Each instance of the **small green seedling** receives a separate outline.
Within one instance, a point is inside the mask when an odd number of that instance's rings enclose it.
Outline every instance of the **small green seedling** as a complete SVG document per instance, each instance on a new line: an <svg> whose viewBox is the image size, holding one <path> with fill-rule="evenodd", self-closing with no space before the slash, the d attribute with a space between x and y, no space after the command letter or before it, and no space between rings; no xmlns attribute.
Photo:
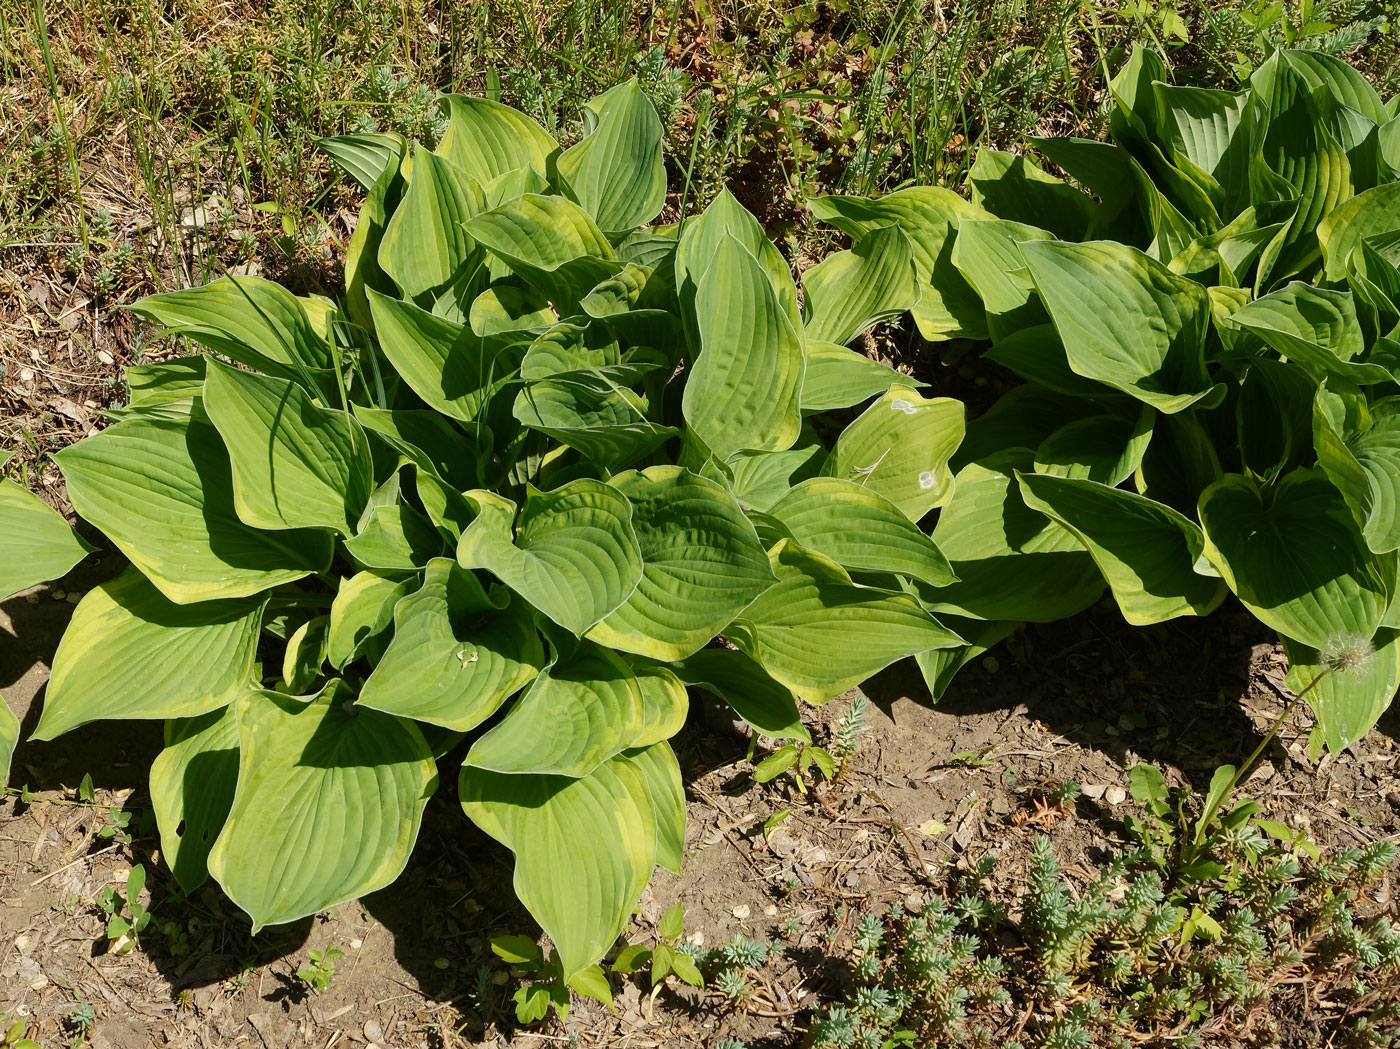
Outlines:
<svg viewBox="0 0 1400 1049"><path fill-rule="evenodd" d="M806 794L809 790L806 780L813 768L820 772L823 781L830 781L836 776L837 762L830 752L819 746L795 744L790 743L783 746L756 764L753 776L755 782L766 783L791 770L794 782L801 793Z"/></svg>
<svg viewBox="0 0 1400 1049"><path fill-rule="evenodd" d="M8 1017L0 1015L0 1049L43 1049L38 1042L26 1036L27 1034L25 1021L20 1019L10 1023Z"/></svg>
<svg viewBox="0 0 1400 1049"><path fill-rule="evenodd" d="M611 967L614 973L633 973L649 967L651 988L649 1004L653 1005L667 979L673 975L693 987L703 987L703 978L693 959L679 948L684 929L683 906L679 901L667 911L658 924L655 945L649 948L639 944L628 945L619 952Z"/></svg>
<svg viewBox="0 0 1400 1049"><path fill-rule="evenodd" d="M308 965L297 971L296 975L316 993L323 993L330 986L334 973L334 961L344 956L344 952L336 948L329 942L324 950L310 949L308 953L310 961Z"/></svg>
<svg viewBox="0 0 1400 1049"><path fill-rule="evenodd" d="M523 1024L533 1024L545 1018L552 1003L561 1019L566 1019L570 1010L570 988L582 994L596 999L612 1010L613 1000L606 976L599 965L594 964L566 979L558 955L552 951L547 954L532 940L522 935L507 935L493 938L491 942L492 951L512 966L532 976L531 980L517 989L512 998L515 1003L516 1019Z"/></svg>
<svg viewBox="0 0 1400 1049"><path fill-rule="evenodd" d="M119 955L126 954L140 946L140 936L151 923L151 911L136 901L146 884L146 873L143 866L138 864L132 867L127 877L125 898L115 887L109 885L104 887L98 898L99 905L108 918L106 930L108 953Z"/></svg>

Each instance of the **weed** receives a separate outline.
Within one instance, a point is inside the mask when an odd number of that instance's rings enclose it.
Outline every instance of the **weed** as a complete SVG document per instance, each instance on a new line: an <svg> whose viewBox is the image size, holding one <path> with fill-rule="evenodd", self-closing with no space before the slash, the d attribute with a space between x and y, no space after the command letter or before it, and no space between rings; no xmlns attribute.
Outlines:
<svg viewBox="0 0 1400 1049"><path fill-rule="evenodd" d="M312 948L308 952L309 964L297 971L296 976L315 993L320 994L328 989L333 979L336 960L344 957L344 952L334 947L331 942L323 949Z"/></svg>

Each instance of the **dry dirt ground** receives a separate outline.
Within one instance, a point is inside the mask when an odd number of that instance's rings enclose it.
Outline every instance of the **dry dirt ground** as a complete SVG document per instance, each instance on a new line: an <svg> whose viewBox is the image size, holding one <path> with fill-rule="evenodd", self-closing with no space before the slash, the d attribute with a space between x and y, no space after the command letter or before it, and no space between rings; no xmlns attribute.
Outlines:
<svg viewBox="0 0 1400 1049"><path fill-rule="evenodd" d="M565 1025L553 1020L536 1033L513 1026L504 971L488 949L491 935L534 929L511 894L509 855L467 823L454 801L451 774L430 805L408 870L395 886L328 914L249 937L246 919L210 885L182 898L159 865L144 772L159 744L159 726L95 724L52 743L21 743L12 779L36 795L0 799L0 1012L27 1019L44 1049L73 1042L78 1008L88 1002L97 1018L88 1035L95 1049L146 1047L518 1046L709 1047L728 1036L773 1049L800 1044L812 1007L838 992L854 917L897 901L915 905L989 850L1001 854L991 891L1016 889L1033 836L1048 833L1064 866L1091 879L1109 841L1121 840L1128 766L1146 760L1201 790L1218 764L1243 758L1287 702L1283 657L1244 612L1228 607L1206 621L1129 629L1109 606L1059 625L1028 628L964 671L942 703L933 708L916 674L899 665L866 683L873 710L859 750L832 788L803 796L788 777L755 785L744 739L694 717L677 741L689 788L688 861L680 878L659 871L626 935L649 943L659 918L677 898L684 903L686 933L714 945L737 933L766 942L791 918L782 952L758 971L754 995L736 1011L716 991L664 990L652 1003L636 982L625 982L613 1013L585 999ZM1354 751L1309 767L1304 717L1287 724L1246 789L1275 819L1305 828L1315 841L1338 848L1400 833L1400 783L1393 714ZM52 650L77 596L118 566L116 555L92 556L66 579L0 603L0 688L29 731L37 719ZM141 950L120 957L106 953L99 895L138 862L153 872L147 900L158 919L177 922L189 944L176 956L166 936L148 933ZM1036 791L1067 779L1081 783L1085 793L1070 815L1051 819L1035 816ZM316 995L296 975L312 948L342 948L329 988ZM129 845L104 836L110 805L131 813ZM818 741L849 701L808 709ZM764 820L784 808L792 813L765 841ZM77 803L83 776L91 775L95 804ZM478 968L490 966L481 995Z"/></svg>

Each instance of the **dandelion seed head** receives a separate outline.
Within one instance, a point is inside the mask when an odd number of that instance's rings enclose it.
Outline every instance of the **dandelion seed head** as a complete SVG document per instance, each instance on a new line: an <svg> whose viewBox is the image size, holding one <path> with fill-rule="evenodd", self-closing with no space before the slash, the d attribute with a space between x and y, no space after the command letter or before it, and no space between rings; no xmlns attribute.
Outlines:
<svg viewBox="0 0 1400 1049"><path fill-rule="evenodd" d="M1329 636L1319 653L1322 664L1334 672L1365 671L1370 664L1375 654L1375 649L1370 639L1364 635L1353 632L1338 632Z"/></svg>

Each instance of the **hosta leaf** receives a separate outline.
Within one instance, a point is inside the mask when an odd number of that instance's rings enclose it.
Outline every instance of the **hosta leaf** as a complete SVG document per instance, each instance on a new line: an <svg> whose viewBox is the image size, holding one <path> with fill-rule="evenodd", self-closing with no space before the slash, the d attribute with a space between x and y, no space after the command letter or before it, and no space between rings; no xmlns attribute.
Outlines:
<svg viewBox="0 0 1400 1049"><path fill-rule="evenodd" d="M1209 197L1222 217L1236 214L1249 204L1248 180L1253 128L1246 115L1251 98L1249 92L1233 92L1194 87L1172 86L1158 82L1152 85L1155 100L1161 109L1166 140L1160 143L1161 148Z"/></svg>
<svg viewBox="0 0 1400 1049"><path fill-rule="evenodd" d="M1138 492L1193 519L1197 519L1200 493L1224 475L1212 434L1203 427L1202 418L1211 418L1203 413L1190 411L1167 415L1158 415L1154 424L1153 435L1134 479L1134 486ZM1221 440L1221 448L1228 448L1227 440Z"/></svg>
<svg viewBox="0 0 1400 1049"><path fill-rule="evenodd" d="M330 533L303 529L268 531L248 527L236 514L228 455L217 431L200 410L185 421L136 420L120 423L56 454L75 508L86 519L103 531L168 598L181 604L249 595L327 568L331 555Z"/></svg>
<svg viewBox="0 0 1400 1049"><path fill-rule="evenodd" d="M908 238L896 224L870 231L851 250L834 253L803 274L805 333L806 339L845 344L876 323L896 318L914 306L921 295Z"/></svg>
<svg viewBox="0 0 1400 1049"><path fill-rule="evenodd" d="M617 475L611 482L630 502L643 565L641 579L624 603L588 632L590 638L599 643L665 661L679 660L701 649L774 580L766 554L742 509L721 485L676 466L659 466Z"/></svg>
<svg viewBox="0 0 1400 1049"><path fill-rule="evenodd" d="M515 853L514 887L517 896L553 941L566 976L593 965L615 942L652 875L657 853L657 827L647 777L634 761L621 755L582 778L542 775L506 775L464 765L460 775L459 791L465 813L477 826Z"/></svg>
<svg viewBox="0 0 1400 1049"><path fill-rule="evenodd" d="M1323 277L1330 282L1345 279L1348 260L1362 240L1400 231L1400 180L1375 187L1344 201L1323 217L1316 228L1324 259Z"/></svg>
<svg viewBox="0 0 1400 1049"><path fill-rule="evenodd" d="M1256 334L1280 354L1300 363L1318 378L1328 373L1348 371L1344 366L1364 350L1363 337L1351 293L1316 288L1296 281L1277 291L1253 301L1231 314L1229 321Z"/></svg>
<svg viewBox="0 0 1400 1049"><path fill-rule="evenodd" d="M266 691L249 692L237 702L239 769L233 806L208 859L209 870L230 898L252 918L255 933L266 925L290 922L384 887L401 874L418 833L423 807L438 783L432 753L414 722L350 705L354 695L346 684L335 679L310 701Z"/></svg>
<svg viewBox="0 0 1400 1049"><path fill-rule="evenodd" d="M317 615L298 625L288 638L283 655L281 689L290 694L300 694L308 690L320 676L324 665L329 619L329 615Z"/></svg>
<svg viewBox="0 0 1400 1049"><path fill-rule="evenodd" d="M1336 101L1356 111L1377 124L1387 121L1387 111L1376 90L1362 74L1342 59L1319 51L1291 49L1283 52L1282 56L1292 70L1304 79L1310 87L1324 87Z"/></svg>
<svg viewBox="0 0 1400 1049"><path fill-rule="evenodd" d="M599 283L623 269L607 239L584 209L563 197L526 194L467 221L466 231L510 267L511 271L547 296L561 317L576 313L578 302Z"/></svg>
<svg viewBox="0 0 1400 1049"><path fill-rule="evenodd" d="M330 346L314 328L301 302L289 291L275 283L254 276L223 277L200 287L148 296L128 308L230 358L277 377L301 381L334 365Z"/></svg>
<svg viewBox="0 0 1400 1049"><path fill-rule="evenodd" d="M1204 360L1204 338L1210 309L1202 286L1171 273L1165 266L1133 248L1110 242L1071 244L1044 241L1022 244L1022 253L1041 296L1061 336L1072 370L1121 390L1164 412L1178 412L1213 393Z"/></svg>
<svg viewBox="0 0 1400 1049"><path fill-rule="evenodd" d="M926 398L906 385L894 385L843 431L822 470L825 475L858 482L895 504L915 523L931 509L948 501L953 492L953 478L947 464L964 437L964 404L951 398Z"/></svg>
<svg viewBox="0 0 1400 1049"><path fill-rule="evenodd" d="M626 756L643 774L646 780L655 818L657 839L656 863L677 874L681 873L684 856L686 817L686 803L680 768L674 752L668 743L660 742L653 745L629 751Z"/></svg>
<svg viewBox="0 0 1400 1049"><path fill-rule="evenodd" d="M37 497L13 481L0 478L0 600L42 582L63 576L95 548L80 537L58 513Z"/></svg>
<svg viewBox="0 0 1400 1049"><path fill-rule="evenodd" d="M1354 666L1329 670L1326 660L1317 650L1285 638L1284 647L1290 663L1286 683L1297 695L1317 681L1305 697L1316 716L1329 750L1339 752L1364 736L1388 709L1400 685L1400 634L1383 628L1373 640L1374 653ZM1363 639L1351 639L1353 645L1359 644Z"/></svg>
<svg viewBox="0 0 1400 1049"><path fill-rule="evenodd" d="M1266 493L1241 475L1227 475L1200 495L1200 519L1207 539L1206 554L1233 591L1258 619L1289 638L1320 650L1336 635L1360 634L1368 639L1375 634L1388 601L1385 585L1368 564L1369 555L1341 495L1320 471L1294 470Z"/></svg>
<svg viewBox="0 0 1400 1049"><path fill-rule="evenodd" d="M367 133L365 134L324 137L316 139L316 145L359 184L368 193L390 167L398 165L405 151L405 144L402 136L390 133Z"/></svg>
<svg viewBox="0 0 1400 1049"><path fill-rule="evenodd" d="M266 529L327 528L351 535L373 487L373 469L368 442L359 423L347 413L318 407L301 386L289 381L238 370L210 360L204 390L204 406L227 447L232 466L234 502L240 518L247 524Z"/></svg>
<svg viewBox="0 0 1400 1049"><path fill-rule="evenodd" d="M468 273L484 263L486 255L462 227L468 219L486 210L486 198L479 183L451 162L419 147L415 152L411 179L404 198L389 220L377 251L380 267L395 281L404 297L426 308L464 271Z"/></svg>
<svg viewBox="0 0 1400 1049"><path fill-rule="evenodd" d="M588 135L557 157L557 169L566 192L591 215L602 230L616 233L631 230L654 219L665 203L666 175L662 154L663 129L659 117L634 77L589 101L586 106L593 125Z"/></svg>
<svg viewBox="0 0 1400 1049"><path fill-rule="evenodd" d="M706 648L673 665L675 672L687 685L709 691L728 703L735 713L756 731L769 737L810 742L810 733L803 724L792 691L772 678L757 662L738 650L723 648Z"/></svg>
<svg viewBox="0 0 1400 1049"><path fill-rule="evenodd" d="M922 336L929 340L963 337L976 339L987 337L985 317L979 298L951 263L951 253L958 223L965 218L993 218L991 214L944 188L918 186L893 192L877 199L846 196L817 197L809 202L814 216L839 228L857 243L875 230L896 223L909 238L921 294L911 313Z"/></svg>
<svg viewBox="0 0 1400 1049"><path fill-rule="evenodd" d="M829 453L810 428L805 428L794 447L780 452L738 452L726 463L720 465L711 460L703 469L707 476L720 477L741 504L747 508L766 510L794 484L806 478L818 475Z"/></svg>
<svg viewBox="0 0 1400 1049"><path fill-rule="evenodd" d="M978 417L968 422L966 436L949 464L956 471L973 462L1010 448L1033 449L1070 422L1099 415L1102 410L1093 402L1056 392L1030 382L1013 387Z"/></svg>
<svg viewBox="0 0 1400 1049"><path fill-rule="evenodd" d="M325 658L333 667L340 669L363 652L368 641L388 627L392 620L395 603L409 592L409 584L397 575L380 570L370 570L342 578L330 610Z"/></svg>
<svg viewBox="0 0 1400 1049"><path fill-rule="evenodd" d="M547 328L555 323L558 318L544 297L536 289L505 283L497 283L481 292L471 305L469 316L471 330L483 337L508 332Z"/></svg>
<svg viewBox="0 0 1400 1049"><path fill-rule="evenodd" d="M370 289L392 294L395 290L393 282L379 267L377 256L385 227L401 199L406 185L402 172L409 147L402 138L395 136L387 145L394 150L380 176L368 191L346 251L344 271L345 277L345 311L352 322L372 331L375 325L365 296Z"/></svg>
<svg viewBox="0 0 1400 1049"><path fill-rule="evenodd" d="M568 378L539 380L525 385L515 399L513 415L521 424L540 431L573 448L597 465L611 470L620 469L653 451L666 440L679 434L679 430L647 420L647 403L631 391L594 374L573 372Z"/></svg>
<svg viewBox="0 0 1400 1049"><path fill-rule="evenodd" d="M1302 462L1312 451L1312 404L1317 385L1305 370L1289 363L1269 358L1252 358L1240 381L1236 407L1238 444L1245 471L1269 484L1281 473Z"/></svg>
<svg viewBox="0 0 1400 1049"><path fill-rule="evenodd" d="M985 358L1002 365L1029 382L1056 393L1079 398L1092 397L1100 400L1118 395L1098 381L1078 374L1071 368L1063 342L1053 324L1045 323L1022 328L1008 334L983 354Z"/></svg>
<svg viewBox="0 0 1400 1049"><path fill-rule="evenodd" d="M1131 477L1141 464L1152 436L1156 412L1147 405L1135 416L1123 416L1105 413L1067 423L1045 438L1036 449L1034 469L1037 473L1085 479L1115 487Z"/></svg>
<svg viewBox="0 0 1400 1049"><path fill-rule="evenodd" d="M544 650L529 613L518 601L491 600L475 576L444 557L429 560L422 587L399 601L393 607L394 632L387 649L360 692L359 705L464 732L483 722L511 695L535 678L544 664Z"/></svg>
<svg viewBox="0 0 1400 1049"><path fill-rule="evenodd" d="M377 434L395 450L422 469L434 471L445 481L461 491L481 484L480 460L488 454L477 440L467 435L436 411L406 409L402 410L377 409L354 405L353 409L356 417L365 428ZM474 434L480 425L472 425Z"/></svg>
<svg viewBox="0 0 1400 1049"><path fill-rule="evenodd" d="M806 362L800 407L804 413L818 412L855 405L874 396L882 395L894 384L901 383L907 386L920 386L924 384L856 351L837 344L815 341L809 338L806 344Z"/></svg>
<svg viewBox="0 0 1400 1049"><path fill-rule="evenodd" d="M449 115L449 124L437 151L484 186L500 177L528 167L542 173L547 170L548 160L558 147L546 131L530 118L514 109L484 98L448 95L444 99Z"/></svg>
<svg viewBox="0 0 1400 1049"><path fill-rule="evenodd" d="M224 825L233 802L239 767L239 736L233 704L198 717L170 720L165 725L165 747L152 763L149 780L151 800L159 832L162 855L184 891L190 893L208 879L207 858Z"/></svg>
<svg viewBox="0 0 1400 1049"><path fill-rule="evenodd" d="M987 620L1046 622L1069 617L1091 606L1101 595L1105 584L1090 555L1072 534L1025 504L1014 474L1031 469L1033 456L1029 449L1008 449L963 467L957 475L957 490L951 502L942 510L932 537L947 558L960 581L938 589L919 588L920 600L930 611Z"/></svg>
<svg viewBox="0 0 1400 1049"><path fill-rule="evenodd" d="M1367 406L1357 393L1352 395L1358 402L1353 420L1338 402L1339 398L1325 385L1319 390L1313 418L1314 443L1319 464L1339 491L1361 529L1369 550L1382 554L1400 548L1400 398L1388 397Z"/></svg>
<svg viewBox="0 0 1400 1049"><path fill-rule="evenodd" d="M535 773L582 777L590 774L603 763L634 744L642 735L646 720L642 689L629 666L614 651L586 642L542 671L502 720L473 743L465 763L503 773Z"/></svg>
<svg viewBox="0 0 1400 1049"><path fill-rule="evenodd" d="M717 248L710 266L699 279L695 300L701 350L685 385L682 405L686 422L715 454L723 459L741 449L780 450L791 447L801 430L800 403L804 366L801 338L787 317L759 261L733 237L726 237Z"/></svg>
<svg viewBox="0 0 1400 1049"><path fill-rule="evenodd" d="M1001 219L963 219L952 248L951 261L982 300L987 316L988 331L993 340L1000 342L1020 330L1049 322L1049 318L1039 298L1019 247L1022 242L1055 239L1046 230Z"/></svg>
<svg viewBox="0 0 1400 1049"><path fill-rule="evenodd" d="M1024 502L1032 509L1040 511L1073 533L1091 554L1107 582L1126 620L1135 626L1156 623L1184 615L1206 615L1222 601L1226 590L1220 580L1196 574L1193 567L1203 551L1204 542L1200 527L1175 511L1144 497L1090 480L1034 474L1018 474Z"/></svg>
<svg viewBox="0 0 1400 1049"><path fill-rule="evenodd" d="M726 632L732 641L764 667L770 675L808 701L823 702L837 696L898 659L924 650L961 645L963 640L940 626L910 596L855 585L836 562L784 539L769 554L778 582L750 605Z"/></svg>
<svg viewBox="0 0 1400 1049"><path fill-rule="evenodd" d="M560 626L579 636L627 600L641 579L643 566L628 499L614 487L595 480L579 479L548 493L532 492L520 514L512 539L513 504L487 491L468 492L480 516L463 534L456 553L464 568L485 568Z"/></svg>
<svg viewBox="0 0 1400 1049"><path fill-rule="evenodd" d="M800 482L768 511L798 544L827 557L848 570L909 575L933 586L948 584L955 578L945 557L934 544L897 506L875 491L856 482L830 477L819 477Z"/></svg>
<svg viewBox="0 0 1400 1049"><path fill-rule="evenodd" d="M368 298L383 352L400 376L429 406L459 421L470 422L477 418L486 400L513 379L531 339L501 335L481 338L464 325L432 315L416 306L370 291Z"/></svg>
<svg viewBox="0 0 1400 1049"><path fill-rule="evenodd" d="M689 699L684 683L669 667L658 664L643 663L632 667L642 694L644 726L640 735L633 743L632 747L644 747L670 739L683 727L689 710Z"/></svg>
<svg viewBox="0 0 1400 1049"><path fill-rule="evenodd" d="M20 721L0 695L0 788L8 784L13 756L20 735Z"/></svg>
<svg viewBox="0 0 1400 1049"><path fill-rule="evenodd" d="M967 179L973 203L1000 218L1039 227L1064 240L1082 240L1096 208L1095 202L1087 194L1046 173L1028 156L981 148Z"/></svg>
<svg viewBox="0 0 1400 1049"><path fill-rule="evenodd" d="M133 567L88 592L81 600L59 644L35 739L49 739L80 725L103 718L150 719L194 716L225 706L250 685L265 596L175 605Z"/></svg>
<svg viewBox="0 0 1400 1049"><path fill-rule="evenodd" d="M954 616L942 616L939 620L969 642L965 645L947 649L938 649L916 654L914 659L934 702L941 700L946 693L954 677L960 669L1014 632L1020 624L1006 621L983 621Z"/></svg>
<svg viewBox="0 0 1400 1049"><path fill-rule="evenodd" d="M401 572L417 572L430 559L444 553L444 539L431 520L413 507L402 503L374 507L364 521L358 533L344 543L345 550L361 569Z"/></svg>
<svg viewBox="0 0 1400 1049"><path fill-rule="evenodd" d="M675 277L683 308L691 306L702 276L708 271L721 244L729 237L735 238L759 263L771 285L780 307L795 331L800 331L802 323L794 280L787 263L755 217L740 204L727 189L723 189L700 216L685 223L674 257Z"/></svg>

